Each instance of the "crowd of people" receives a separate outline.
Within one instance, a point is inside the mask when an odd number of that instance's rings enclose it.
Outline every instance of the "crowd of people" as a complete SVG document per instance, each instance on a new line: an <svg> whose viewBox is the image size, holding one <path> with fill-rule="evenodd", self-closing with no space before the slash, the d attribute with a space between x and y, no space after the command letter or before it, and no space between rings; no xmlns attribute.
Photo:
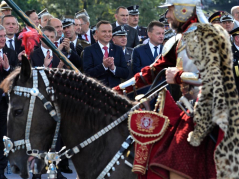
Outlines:
<svg viewBox="0 0 239 179"><path fill-rule="evenodd" d="M139 18L140 14L138 5L127 7L121 6L116 9L114 17L116 21L112 23L108 21L104 20L99 21L95 26L91 26L90 22L90 18L86 10L84 9L76 13L73 19L69 18L60 19L55 17L46 9L38 13L34 10L28 10L25 13L35 25L39 27L42 31L57 48L83 73L100 81L106 86L123 93L128 93L147 84L152 83L152 77L148 77L156 71L160 71L163 68L176 66L176 61L175 57L180 53L175 50L175 45L173 44L171 54L164 54L163 49L167 41L172 37L176 37L177 33L183 32L188 28L183 26L189 20L189 16L179 20L173 15L171 7L175 5L171 4L166 12L156 21L149 22L148 27L139 26ZM21 56L25 54L25 50L19 37L20 32L32 31L29 26L21 27L18 22L18 19L11 14L12 10L3 0L0 6L1 19L0 32L0 82L4 80L9 73L17 66L21 64ZM239 87L239 6L233 6L230 13L223 11L218 11L211 15L207 20L212 24L220 24L230 35L230 39L232 44L233 60L233 69L237 90ZM30 55L31 63L33 67L42 66L52 68L68 68L52 51L42 40ZM6 135L7 119L8 99L4 93L0 90L0 138ZM7 163L7 159L3 155L3 143L0 143L0 179L6 179L4 173ZM183 73L173 68L166 72L172 79L167 78L167 82L175 83L178 76L183 81ZM72 172L68 167L68 161L62 161L59 167L62 172L68 173ZM195 173L183 170L183 171L173 173L169 176L178 176L181 172L186 174L181 176L194 177ZM121 82L127 83L127 80L131 80L128 86L122 87ZM179 25L173 23L174 18L180 22ZM36 179L41 178L41 175L32 175ZM59 171L58 178L65 178ZM59 148L63 145L61 139L59 139ZM199 21L197 20L193 21L190 16L190 23ZM201 174L200 176L210 176ZM131 83L134 78L134 84ZM177 171L175 169L170 171ZM171 58L174 58L172 62Z"/></svg>

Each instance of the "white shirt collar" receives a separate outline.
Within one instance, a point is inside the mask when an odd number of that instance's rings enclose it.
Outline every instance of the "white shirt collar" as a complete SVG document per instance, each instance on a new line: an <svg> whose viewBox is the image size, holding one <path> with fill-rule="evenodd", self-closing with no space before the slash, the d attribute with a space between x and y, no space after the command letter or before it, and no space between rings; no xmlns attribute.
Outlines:
<svg viewBox="0 0 239 179"><path fill-rule="evenodd" d="M116 27L120 26L116 20Z"/></svg>
<svg viewBox="0 0 239 179"><path fill-rule="evenodd" d="M90 27L87 32L86 32L88 40L89 40L89 43L91 43L91 38L90 31L91 33ZM82 38L86 40L85 35L86 34L82 35Z"/></svg>
<svg viewBox="0 0 239 179"><path fill-rule="evenodd" d="M238 51L239 51L239 46L237 46L234 42L234 44Z"/></svg>
<svg viewBox="0 0 239 179"><path fill-rule="evenodd" d="M44 57L46 57L48 49L49 50L50 52L50 56L53 56L52 50L50 49L49 49L44 48L41 44L41 49L44 55Z"/></svg>
<svg viewBox="0 0 239 179"><path fill-rule="evenodd" d="M137 30L137 27L139 26L134 26L136 27L132 27Z"/></svg>
<svg viewBox="0 0 239 179"><path fill-rule="evenodd" d="M26 30L29 31L31 30L26 26Z"/></svg>
<svg viewBox="0 0 239 179"><path fill-rule="evenodd" d="M73 41L70 42L73 42L74 46L74 48L76 48L77 38Z"/></svg>
<svg viewBox="0 0 239 179"><path fill-rule="evenodd" d="M98 43L101 49L103 54L104 54L104 51L106 50L103 49L104 45L102 44L98 41ZM109 53L110 44L109 43L105 46L107 47L108 47L108 51Z"/></svg>
<svg viewBox="0 0 239 179"><path fill-rule="evenodd" d="M155 47L150 41L149 39L149 46L152 52L152 53L154 57L154 53L155 49L154 47ZM158 47L157 52L158 54L161 53L160 50L160 45L156 46Z"/></svg>
<svg viewBox="0 0 239 179"><path fill-rule="evenodd" d="M15 49L15 38L14 37L10 39L11 38L6 37L6 44L8 48L10 48L10 44L9 40L12 40L12 44L14 49Z"/></svg>
<svg viewBox="0 0 239 179"><path fill-rule="evenodd" d="M154 49L155 45L153 45L150 41L149 39L149 45L151 49ZM160 45L156 46L159 48L157 49L160 49Z"/></svg>

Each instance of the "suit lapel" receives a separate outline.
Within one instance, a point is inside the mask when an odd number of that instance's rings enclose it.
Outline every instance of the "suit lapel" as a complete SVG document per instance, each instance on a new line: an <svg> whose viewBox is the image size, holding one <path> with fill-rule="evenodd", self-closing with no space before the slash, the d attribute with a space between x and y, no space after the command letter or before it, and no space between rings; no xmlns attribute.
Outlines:
<svg viewBox="0 0 239 179"><path fill-rule="evenodd" d="M151 62L154 62L155 59L154 58L151 50L149 44L147 44L146 43L145 48L146 53L150 59Z"/></svg>
<svg viewBox="0 0 239 179"><path fill-rule="evenodd" d="M44 62L45 57L42 50L41 49L40 47L38 51L37 49L37 54L38 58L37 61L38 59L37 66L41 66L45 63Z"/></svg>
<svg viewBox="0 0 239 179"><path fill-rule="evenodd" d="M95 44L96 43L93 37L92 31L90 29L90 32L91 44Z"/></svg>
<svg viewBox="0 0 239 179"><path fill-rule="evenodd" d="M99 58L97 59L103 60L103 54L101 49L100 48L99 44L97 43L95 43L94 48L95 46L95 51L97 54Z"/></svg>
<svg viewBox="0 0 239 179"><path fill-rule="evenodd" d="M110 44L109 48L110 46L109 51L109 57L114 57L115 55L114 56L115 52L115 49L113 45L113 44L110 43Z"/></svg>

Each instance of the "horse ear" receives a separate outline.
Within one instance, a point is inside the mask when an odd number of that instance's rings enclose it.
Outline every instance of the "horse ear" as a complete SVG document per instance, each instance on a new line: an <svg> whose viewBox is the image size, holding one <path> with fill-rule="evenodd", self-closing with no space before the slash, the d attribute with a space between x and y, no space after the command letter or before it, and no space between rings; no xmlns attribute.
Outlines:
<svg viewBox="0 0 239 179"><path fill-rule="evenodd" d="M21 71L20 74L20 81L24 83L30 78L31 74L31 65L29 61L26 56L22 55Z"/></svg>

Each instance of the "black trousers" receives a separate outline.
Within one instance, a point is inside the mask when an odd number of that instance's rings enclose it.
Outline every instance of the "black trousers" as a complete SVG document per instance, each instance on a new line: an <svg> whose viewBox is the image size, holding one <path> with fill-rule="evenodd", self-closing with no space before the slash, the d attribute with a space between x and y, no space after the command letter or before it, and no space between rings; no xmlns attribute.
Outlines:
<svg viewBox="0 0 239 179"><path fill-rule="evenodd" d="M6 168L7 164L7 159L5 155L4 157L4 151L3 153L4 147L4 145L2 141L3 141L3 136L7 134L7 117L8 105L7 100L5 96L3 96L0 100L0 142L1 140L0 145L0 174L3 173L4 173L4 169Z"/></svg>

